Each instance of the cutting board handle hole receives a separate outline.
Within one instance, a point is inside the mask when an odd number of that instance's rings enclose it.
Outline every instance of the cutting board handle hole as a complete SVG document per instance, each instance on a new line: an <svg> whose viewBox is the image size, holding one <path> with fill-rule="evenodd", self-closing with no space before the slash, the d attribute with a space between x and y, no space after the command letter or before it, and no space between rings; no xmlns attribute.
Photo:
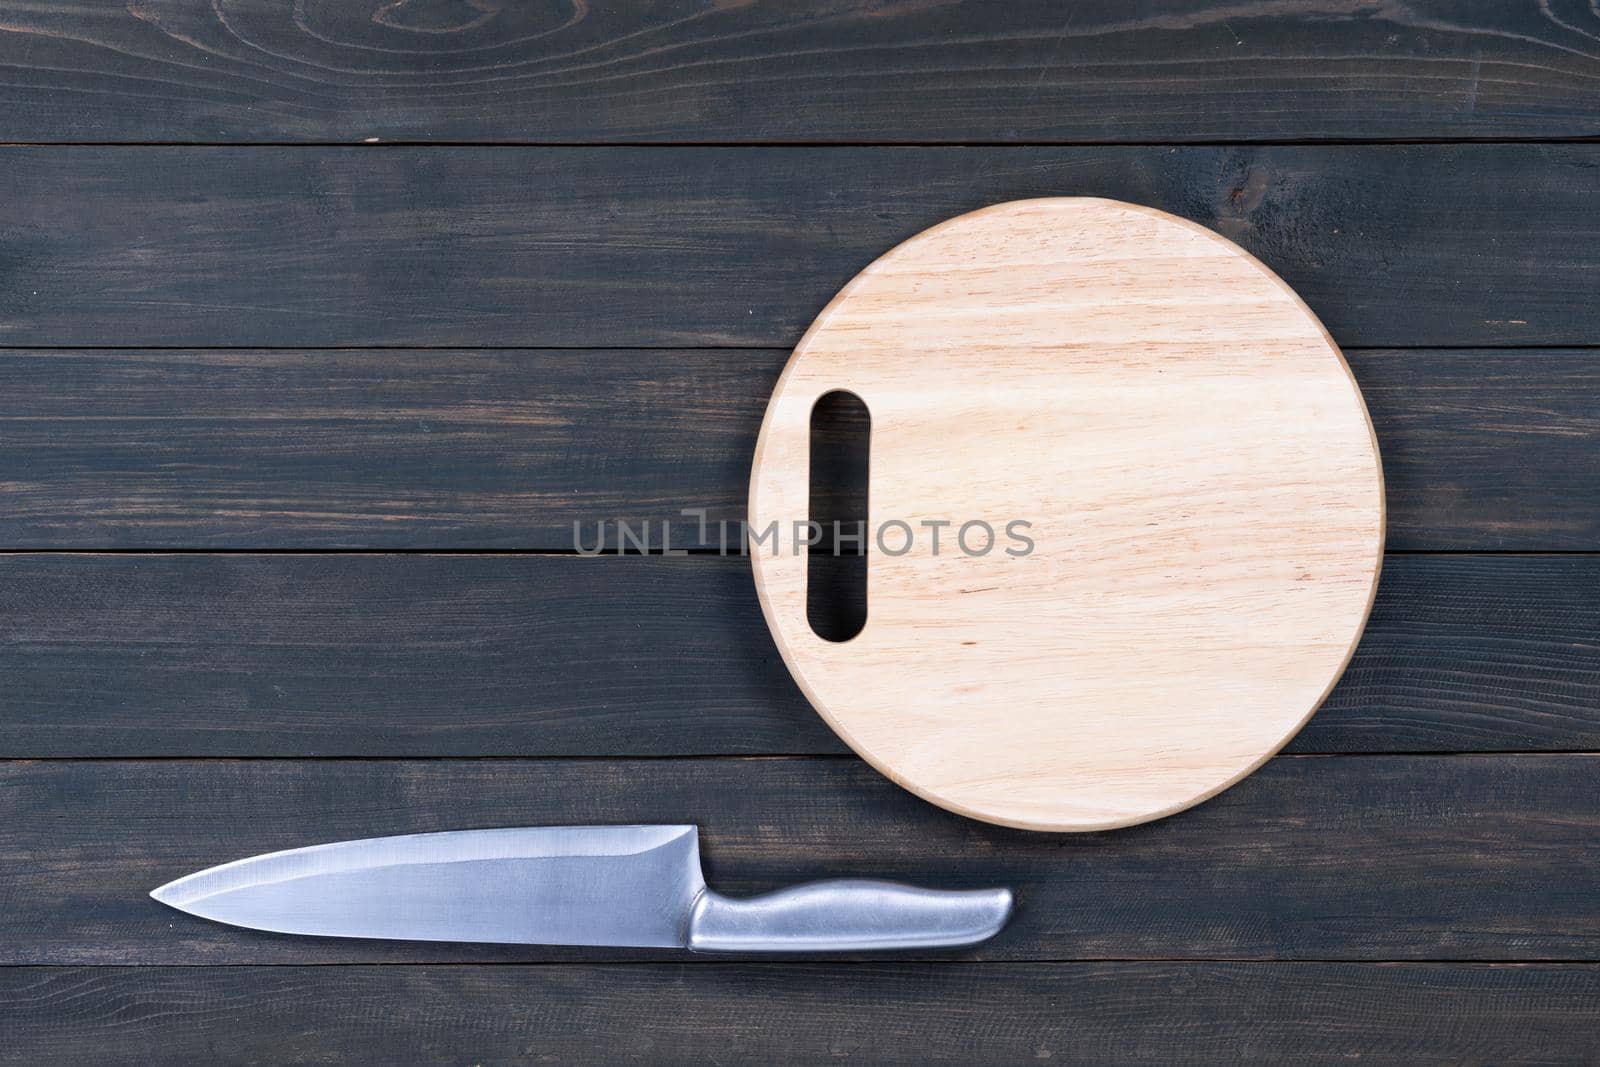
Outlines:
<svg viewBox="0 0 1600 1067"><path fill-rule="evenodd" d="M810 421L810 461L808 553L806 595L807 619L814 633L827 641L842 642L857 636L867 620L867 555L871 538L867 526L871 416L862 398L847 390L834 390L820 396L813 406Z"/></svg>

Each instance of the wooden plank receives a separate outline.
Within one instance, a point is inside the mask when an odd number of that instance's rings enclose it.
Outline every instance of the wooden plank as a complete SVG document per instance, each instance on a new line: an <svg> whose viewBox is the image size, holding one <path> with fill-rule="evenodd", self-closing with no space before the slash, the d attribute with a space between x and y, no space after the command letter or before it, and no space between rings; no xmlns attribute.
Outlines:
<svg viewBox="0 0 1600 1067"><path fill-rule="evenodd" d="M696 822L701 826L708 881L726 893L756 892L811 878L866 875L952 887L1006 885L1018 893L1018 913L997 938L973 949L926 952L929 957L1003 960L1126 959L1600 960L1600 756L1592 755L1281 757L1210 802L1167 820L1100 834L1063 836L996 828L933 808L852 759L557 761L57 761L0 764L0 865L8 875L0 964L221 964L659 959L660 951L325 940L248 932L180 914L146 897L147 890L190 871L255 853L353 837L474 827L587 823Z"/></svg>
<svg viewBox="0 0 1600 1067"><path fill-rule="evenodd" d="M819 309L855 272L892 245L948 217L997 201L1044 195L1106 195L1176 212L1239 242L1293 285L1345 346L1589 344L1600 334L1600 305L1589 298L1600 263L1600 144L1563 145L898 149L672 148L24 148L0 150L0 188L7 190L0 341L9 346L250 345L792 345Z"/></svg>
<svg viewBox="0 0 1600 1067"><path fill-rule="evenodd" d="M1570 965L1137 963L792 965L721 962L715 964L527 967L15 968L0 971L0 996L9 1006L0 1023L0 1055L13 1062L213 1064L417 1063L598 1062L621 1064L862 1062L919 1065L935 1062L1111 1065L1404 1063L1420 1065L1585 1063L1593 1054L1593 1020L1600 1007L1600 968Z"/></svg>
<svg viewBox="0 0 1600 1067"><path fill-rule="evenodd" d="M838 754L846 751L792 684L762 621L746 561L698 556L684 558L505 556L0 554L0 674L6 685L0 755L15 757L132 756L649 756L727 754ZM1600 749L1600 557L1390 556L1366 634L1341 684L1290 747L1298 752Z"/></svg>
<svg viewBox="0 0 1600 1067"><path fill-rule="evenodd" d="M130 7L5 4L1 137L34 141L181 140L846 141L1089 141L1582 136L1595 134L1597 63L1582 6L1472 5L1435 0L1384 7L1329 0L1291 5L1192 4L1133 9L1111 0L1075 4L1067 15L1050 4L898 3L723 5L694 10L660 3L620 5L357 4L307 0L290 9L260 0L212 4L143 3Z"/></svg>
<svg viewBox="0 0 1600 1067"><path fill-rule="evenodd" d="M1596 440L1600 440L1600 412L1593 399L1600 394L1600 353L1590 351L1506 350L1445 352L1363 351L1347 353L1379 436L1388 504L1390 549L1596 550L1600 545L1600 465L1594 462Z"/></svg>
<svg viewBox="0 0 1600 1067"><path fill-rule="evenodd" d="M423 556L0 555L0 673L8 686L2 727L5 755L492 755L675 754L845 751L795 690L761 622L747 564L734 559Z"/></svg>
<svg viewBox="0 0 1600 1067"><path fill-rule="evenodd" d="M34 350L0 352L0 479L7 507L0 514L0 548L573 548L575 521L590 546L600 521L650 522L659 551L661 522L671 522L674 546L715 545L681 509L704 508L713 521L742 518L757 430L787 352L781 349L603 350ZM1389 545L1395 549L1600 550L1600 467L1592 462L1600 356L1591 350L1361 350L1348 353L1377 428L1387 482Z"/></svg>
<svg viewBox="0 0 1600 1067"><path fill-rule="evenodd" d="M1392 556L1387 557L1372 615L1349 668L1325 704L1289 748L1294 752L1359 752L1600 748L1599 656L1593 634L1600 632L1600 560L1594 557Z"/></svg>
<svg viewBox="0 0 1600 1067"><path fill-rule="evenodd" d="M682 508L705 508L714 520L742 515L750 458L765 402L786 355L775 350L585 351L31 351L0 352L0 479L8 506L0 517L0 545L32 548L522 548L574 550L574 521L589 546L601 521L652 525L654 550L661 550L660 522L674 522L673 545L701 545L697 520L680 515Z"/></svg>

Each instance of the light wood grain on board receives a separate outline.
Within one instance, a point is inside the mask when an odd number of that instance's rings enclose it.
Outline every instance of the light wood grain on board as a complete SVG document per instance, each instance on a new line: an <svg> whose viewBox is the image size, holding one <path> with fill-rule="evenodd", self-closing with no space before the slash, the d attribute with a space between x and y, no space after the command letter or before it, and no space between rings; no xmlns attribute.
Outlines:
<svg viewBox="0 0 1600 1067"><path fill-rule="evenodd" d="M1089 198L1054 198L1001 204L944 223L896 248L863 271L818 317L778 382L757 447L749 516L757 532L777 523L781 544L755 553L756 584L780 650L812 703L849 744L891 778L929 800L978 819L1031 829L1092 830L1131 824L1184 809L1240 779L1288 740L1325 697L1349 660L1372 602L1383 546L1383 492L1376 442L1355 382L1327 332L1290 289L1242 250L1205 229L1149 209ZM848 643L820 640L805 621L806 564L788 534L807 515L809 419L815 400L836 388L856 392L872 414L868 528L886 534L869 559L867 625ZM990 552L971 554L951 542L963 523L982 521L999 530L1023 519L1033 551L997 538ZM926 523L949 521L939 550Z"/></svg>

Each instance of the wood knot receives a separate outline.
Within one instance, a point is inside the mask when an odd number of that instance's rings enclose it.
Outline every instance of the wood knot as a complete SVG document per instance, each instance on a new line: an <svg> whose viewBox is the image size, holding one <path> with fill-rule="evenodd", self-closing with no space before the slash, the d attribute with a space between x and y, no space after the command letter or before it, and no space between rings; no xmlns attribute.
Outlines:
<svg viewBox="0 0 1600 1067"><path fill-rule="evenodd" d="M387 27L411 32L441 34L461 32L482 26L500 14L505 0L396 0L377 9L372 16L374 22Z"/></svg>
<svg viewBox="0 0 1600 1067"><path fill-rule="evenodd" d="M1243 173L1221 183L1225 194L1218 206L1218 230L1234 240L1254 227L1252 216L1264 203L1270 183L1268 168L1252 163L1245 165Z"/></svg>

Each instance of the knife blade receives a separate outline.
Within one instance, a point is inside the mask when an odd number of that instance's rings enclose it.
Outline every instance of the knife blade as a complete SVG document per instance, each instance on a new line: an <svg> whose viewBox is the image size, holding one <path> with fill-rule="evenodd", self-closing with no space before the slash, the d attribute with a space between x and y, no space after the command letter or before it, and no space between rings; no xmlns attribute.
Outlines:
<svg viewBox="0 0 1600 1067"><path fill-rule="evenodd" d="M690 825L528 827L403 835L315 845L245 858L181 877L152 891L152 898L192 915L237 926L290 934L360 938L529 944L679 948L709 952L851 951L962 946L985 940L1003 928L1013 905L1008 889L933 890L874 880L844 879L811 883L755 897L728 898L708 888L702 875L697 827Z"/></svg>

